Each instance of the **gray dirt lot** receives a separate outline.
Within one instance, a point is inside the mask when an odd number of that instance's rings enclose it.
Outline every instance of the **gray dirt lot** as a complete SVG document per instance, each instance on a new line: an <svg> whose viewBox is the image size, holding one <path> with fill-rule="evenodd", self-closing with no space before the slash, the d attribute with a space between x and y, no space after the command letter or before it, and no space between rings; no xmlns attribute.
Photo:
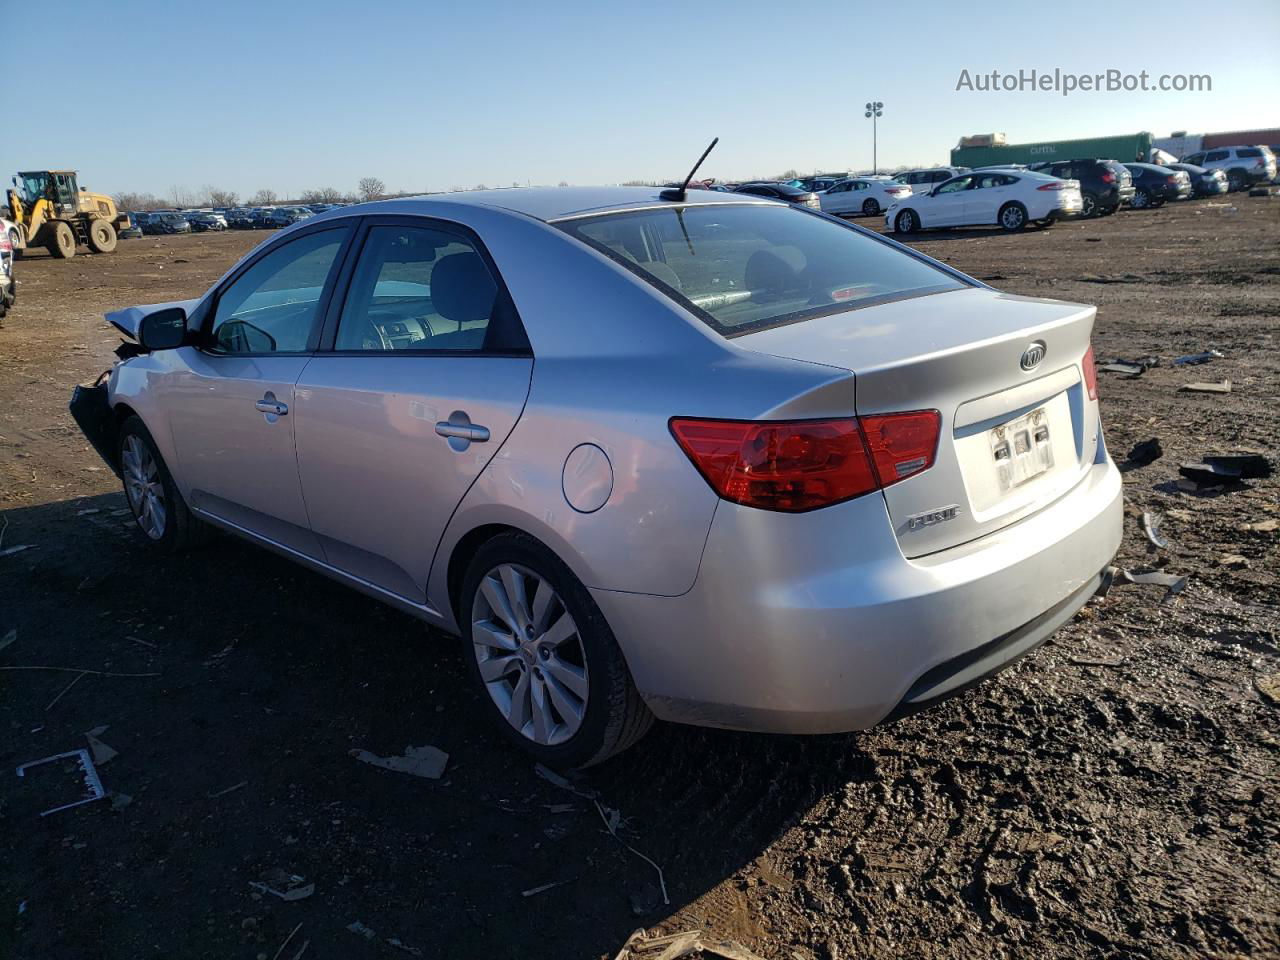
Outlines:
<svg viewBox="0 0 1280 960"><path fill-rule="evenodd" d="M0 956L18 958L270 958L298 925L285 957L309 940L306 957L611 957L637 925L669 932L701 925L771 958L1082 956L1280 956L1280 647L1279 480L1203 496L1177 489L1177 464L1208 452L1259 449L1275 463L1280 441L1280 200L1232 198L1230 206L1200 201L1012 236L979 230L913 237L917 247L1007 291L1099 304L1095 344L1099 360L1220 349L1227 357L1200 368L1161 366L1134 380L1101 375L1108 443L1118 461L1137 441L1160 437L1165 456L1124 474L1130 513L1119 564L1189 575L1185 592L1164 604L1161 587L1117 585L1016 668L943 706L866 734L800 740L660 726L634 750L580 778L623 817L622 837L662 867L671 904L663 905L655 871L607 833L594 803L551 784L489 732L463 674L456 644L363 597L227 537L176 560L153 557L129 526L115 481L78 434L65 408L70 388L106 368L116 341L100 318L107 308L195 295L262 236L238 233L125 241L113 257L19 261L20 301L0 332L0 546L35 545L0 560L0 645L0 732ZM98 726L119 755L101 768L106 788L133 798L120 810L103 803L39 819L37 811L75 790L68 780L14 778L18 763L85 745L84 732ZM377 770L348 756L354 748L389 754L432 743L452 757L439 783ZM278 871L305 876L313 895L287 903L251 887ZM1161 514L1169 549L1149 548L1136 519L1143 509ZM1178 392L1186 381L1231 379L1230 396ZM82 675L7 668L53 666L147 677Z"/></svg>

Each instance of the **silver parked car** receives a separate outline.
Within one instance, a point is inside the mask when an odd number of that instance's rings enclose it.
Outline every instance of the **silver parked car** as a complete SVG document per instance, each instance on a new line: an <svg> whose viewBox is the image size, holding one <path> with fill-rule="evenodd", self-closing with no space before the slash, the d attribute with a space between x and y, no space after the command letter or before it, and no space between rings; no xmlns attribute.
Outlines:
<svg viewBox="0 0 1280 960"><path fill-rule="evenodd" d="M1121 483L1102 439L1090 338L1094 307L1001 293L884 237L806 209L739 194L691 191L684 200L646 188L505 190L373 203L324 213L270 237L197 300L122 309L107 319L132 339L104 388L79 388L71 408L94 445L119 472L142 534L166 551L190 545L211 525L247 538L455 634L498 727L540 761L564 766L593 764L637 741L654 718L754 731L813 733L863 729L950 696L1036 647L1092 596L1121 539Z"/></svg>

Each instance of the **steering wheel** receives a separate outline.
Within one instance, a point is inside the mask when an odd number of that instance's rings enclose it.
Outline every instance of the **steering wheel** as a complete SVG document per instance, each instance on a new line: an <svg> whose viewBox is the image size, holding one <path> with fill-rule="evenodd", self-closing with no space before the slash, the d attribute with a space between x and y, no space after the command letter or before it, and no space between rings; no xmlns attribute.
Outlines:
<svg viewBox="0 0 1280 960"><path fill-rule="evenodd" d="M393 350L394 346L384 334L379 325L371 317L366 317L366 328L361 339L361 349L369 351L375 351L380 350L384 351Z"/></svg>

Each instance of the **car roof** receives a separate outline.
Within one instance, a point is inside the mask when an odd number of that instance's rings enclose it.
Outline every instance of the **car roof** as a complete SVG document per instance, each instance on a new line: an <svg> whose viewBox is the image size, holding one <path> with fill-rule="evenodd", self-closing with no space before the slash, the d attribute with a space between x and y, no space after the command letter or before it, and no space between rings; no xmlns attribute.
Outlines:
<svg viewBox="0 0 1280 960"><path fill-rule="evenodd" d="M677 205L660 197L660 193L667 188L653 187L532 187L467 191L429 195L386 201L378 201L340 209L347 214L376 212L379 205L393 203L402 209L422 205L424 214L439 210L438 203L504 209L544 221L551 221L591 213L651 206L658 207ZM735 194L731 201L718 191L689 189L683 205L770 202L766 200L752 200L750 195ZM803 191L777 184L767 184L772 187L803 193Z"/></svg>

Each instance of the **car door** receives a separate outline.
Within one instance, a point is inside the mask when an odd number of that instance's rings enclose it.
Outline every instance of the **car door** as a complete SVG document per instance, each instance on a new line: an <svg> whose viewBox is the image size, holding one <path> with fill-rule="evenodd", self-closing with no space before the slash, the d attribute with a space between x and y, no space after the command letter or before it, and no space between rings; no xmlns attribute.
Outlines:
<svg viewBox="0 0 1280 960"><path fill-rule="evenodd" d="M930 227L952 226L969 222L966 218L966 205L969 193L975 179L974 175L964 175L944 182L928 200L920 205L923 226Z"/></svg>
<svg viewBox="0 0 1280 960"><path fill-rule="evenodd" d="M1012 185L1018 182L1016 178L1001 174L989 173L977 176L971 189L967 191L965 210L966 222L972 224L995 224L1000 208L1012 198Z"/></svg>
<svg viewBox="0 0 1280 960"><path fill-rule="evenodd" d="M353 232L352 225L340 223L283 238L246 263L219 286L205 306L198 347L184 348L183 366L164 387L177 460L188 488L191 508L312 558L321 555L302 501L294 444L294 384L318 341L322 311L332 291L340 257Z"/></svg>
<svg viewBox="0 0 1280 960"><path fill-rule="evenodd" d="M517 423L528 394L533 361L519 316L479 238L458 225L421 218L368 217L357 242L359 252L342 298L331 305L320 352L308 362L297 384L296 442L299 473L312 527L331 566L397 596L422 605L433 555L453 510Z"/></svg>
<svg viewBox="0 0 1280 960"><path fill-rule="evenodd" d="M820 196L820 202L824 212L839 214L850 212L853 208L852 200L853 194L853 181L844 181L833 185L825 193Z"/></svg>

